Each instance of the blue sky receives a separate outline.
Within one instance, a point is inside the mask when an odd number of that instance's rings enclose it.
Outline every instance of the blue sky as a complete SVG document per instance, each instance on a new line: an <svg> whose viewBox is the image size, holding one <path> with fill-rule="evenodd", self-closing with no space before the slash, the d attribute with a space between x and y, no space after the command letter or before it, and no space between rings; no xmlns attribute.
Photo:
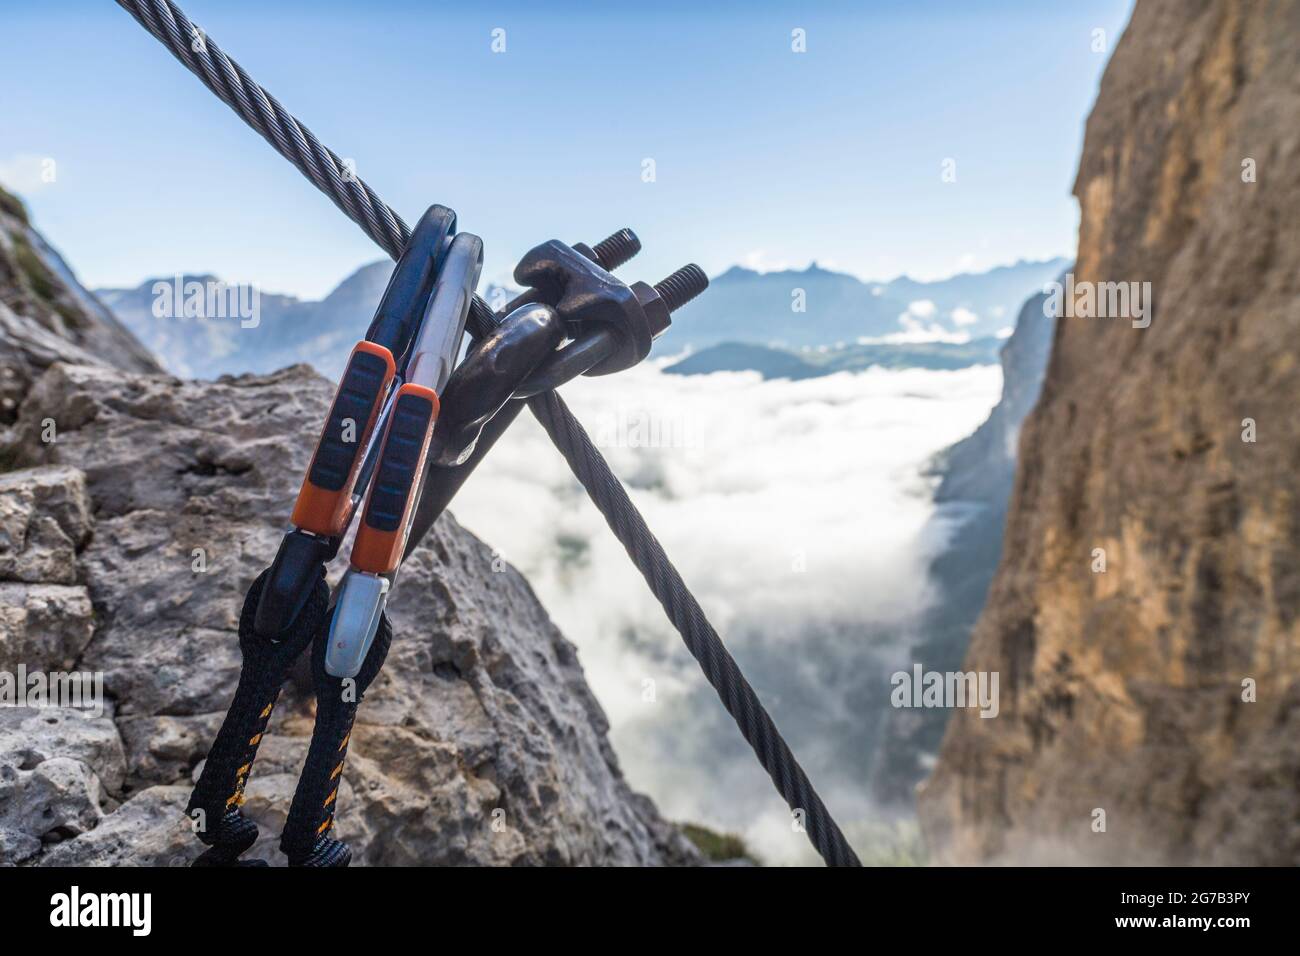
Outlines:
<svg viewBox="0 0 1300 956"><path fill-rule="evenodd" d="M1073 254L1078 213L1070 194L1085 123L1104 64L1127 19L1131 0L1066 3L460 3L186 0L181 5L215 40L340 155L410 222L432 201L456 207L462 227L485 238L488 279L504 278L520 254L544 238L591 241L623 225L635 228L647 248L628 275L652 280L691 259L713 274L736 262L764 268L803 267L811 260L867 278L938 277L1016 260ZM149 276L203 270L277 291L318 298L356 267L383 254L110 0L64 0L57 4L8 4L0 17L0 180L24 195L38 225L90 286L133 285ZM790 51L794 28L806 30L807 53ZM506 53L491 52L492 30L505 29ZM44 160L55 161L53 184L38 177ZM946 159L956 160L956 182L941 179ZM656 182L642 182L646 158L655 160ZM1093 52L1096 29L1105 30L1107 51Z"/></svg>

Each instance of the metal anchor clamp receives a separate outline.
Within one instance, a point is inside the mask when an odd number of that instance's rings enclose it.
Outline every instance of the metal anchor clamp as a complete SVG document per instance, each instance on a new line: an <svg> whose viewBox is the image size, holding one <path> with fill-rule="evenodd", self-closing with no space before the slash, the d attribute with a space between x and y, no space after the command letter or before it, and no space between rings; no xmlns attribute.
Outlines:
<svg viewBox="0 0 1300 956"><path fill-rule="evenodd" d="M617 362L621 324L638 325L649 330L652 339L668 327L670 314L707 288L708 278L696 264L687 265L653 286L641 281L626 286L608 273L631 258L641 247L632 231L624 229L591 249L552 241L534 249L515 272L537 277L540 283L515 299L493 319L492 329L480 339L454 373L444 394L446 408L435 429L434 450L408 542L407 553L422 539L470 475L523 408L523 399L556 387L612 358ZM541 301L555 305L554 312L520 308ZM557 350L554 345L567 333L577 337Z"/></svg>
<svg viewBox="0 0 1300 956"><path fill-rule="evenodd" d="M652 344L671 324L670 314L704 291L709 281L698 265L689 264L653 286L639 280L627 286L577 251L554 239L531 250L517 265L515 279L540 291L556 308L575 337L523 383L514 397L527 398L555 388L579 375L605 375L626 369L642 361L649 354Z"/></svg>

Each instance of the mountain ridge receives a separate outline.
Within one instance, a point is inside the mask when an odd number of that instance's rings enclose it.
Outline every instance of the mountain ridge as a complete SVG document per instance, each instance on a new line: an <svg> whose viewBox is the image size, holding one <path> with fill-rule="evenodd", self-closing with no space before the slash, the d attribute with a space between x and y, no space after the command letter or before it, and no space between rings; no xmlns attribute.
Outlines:
<svg viewBox="0 0 1300 956"><path fill-rule="evenodd" d="M687 305L655 348L660 355L734 341L765 345L829 346L888 336L978 338L1002 331L1026 294L1059 271L1060 259L1043 261L1023 260L982 273L963 273L926 283L903 276L883 283L872 283L813 263L805 269L761 273L736 264L713 278L709 297ZM231 319L156 317L153 313L155 283L173 284L177 276L151 277L130 288L99 288L97 295L139 339L145 343L174 374L212 378L222 374L263 373L297 362L306 362L330 378L338 374L352 345L367 325L386 284L392 265L383 259L355 269L319 301L259 291L261 313L257 328L245 328ZM490 283L482 293L494 306L510 299L519 290ZM808 311L791 312L792 290L803 292ZM221 280L210 273L181 274L181 281ZM973 319L953 320L953 313L964 309ZM912 327L899 324L902 315L908 315Z"/></svg>
<svg viewBox="0 0 1300 956"><path fill-rule="evenodd" d="M805 268L760 272L740 265L729 267L711 281L709 296L688 304L674 316L674 322L657 347L666 352L699 349L732 341L793 349L858 344L891 339L919 341L976 339L1006 332L1024 299L1059 274L1067 260L1055 258L1047 260L1023 260L978 273L962 273L929 282L902 276L886 281L865 281L848 273L829 270L814 262Z"/></svg>
<svg viewBox="0 0 1300 956"><path fill-rule="evenodd" d="M667 374L686 375L710 374L715 372L756 371L765 379L800 380L845 372L854 372L873 367L890 369L903 368L920 368L934 370L951 370L996 363L1003 341L992 337L984 337L964 343L859 344L827 349L797 351L749 343L723 342L692 353L663 369Z"/></svg>

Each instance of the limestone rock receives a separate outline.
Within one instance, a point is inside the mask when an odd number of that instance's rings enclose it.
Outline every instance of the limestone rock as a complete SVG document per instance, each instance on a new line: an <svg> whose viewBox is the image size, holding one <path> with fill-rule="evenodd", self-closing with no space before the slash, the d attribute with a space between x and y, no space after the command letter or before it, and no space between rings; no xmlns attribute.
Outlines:
<svg viewBox="0 0 1300 956"><path fill-rule="evenodd" d="M89 362L137 372L158 372L162 370L146 348L118 321L94 294L81 285L62 257L30 223L20 200L0 188L0 330L0 356L6 359L20 355L36 360L36 367L45 368L55 356L74 353L88 357ZM33 378L31 366L5 361L0 364L8 373L0 383L0 396L13 401L11 390L17 381ZM0 421L8 420L17 403L0 406Z"/></svg>
<svg viewBox="0 0 1300 956"><path fill-rule="evenodd" d="M188 866L195 855L193 848L195 841L184 814L190 788L183 786L158 786L141 792L104 817L97 827L82 835L55 845L44 853L36 863L43 866Z"/></svg>
<svg viewBox="0 0 1300 956"><path fill-rule="evenodd" d="M0 865L13 865L35 858L43 848L92 831L103 819L104 787L121 788L124 778L124 760L119 737L110 718L89 716L81 711L55 707L27 708L0 708Z"/></svg>
<svg viewBox="0 0 1300 956"><path fill-rule="evenodd" d="M0 669L14 674L21 663L30 670L51 671L69 671L90 642L94 625L94 612L87 589L83 586L75 586L0 582Z"/></svg>
<svg viewBox="0 0 1300 956"><path fill-rule="evenodd" d="M123 787L125 776L124 756L119 735L110 716L95 716L74 708L51 707L39 708L0 708L0 762L27 770L35 769L44 762L58 758L71 758L91 768L110 791L118 791Z"/></svg>
<svg viewBox="0 0 1300 956"><path fill-rule="evenodd" d="M84 475L77 469L62 467L22 470L0 475L0 581L42 582L72 584L77 580L76 552L89 538L91 528L90 505L86 493Z"/></svg>

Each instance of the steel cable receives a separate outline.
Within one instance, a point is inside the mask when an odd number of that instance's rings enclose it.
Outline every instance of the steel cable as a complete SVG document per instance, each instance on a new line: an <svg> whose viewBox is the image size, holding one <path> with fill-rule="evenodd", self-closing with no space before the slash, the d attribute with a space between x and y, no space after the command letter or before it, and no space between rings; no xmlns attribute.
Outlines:
<svg viewBox="0 0 1300 956"><path fill-rule="evenodd" d="M754 691L610 467L561 398L552 391L529 400L530 407L629 554L741 732L793 812L802 814L808 837L829 866L856 866L861 864ZM409 236L409 227L368 185L211 40L170 0L115 0L187 68L331 200L393 258L399 258ZM481 335L491 327L491 309L475 295L469 327L472 334Z"/></svg>

